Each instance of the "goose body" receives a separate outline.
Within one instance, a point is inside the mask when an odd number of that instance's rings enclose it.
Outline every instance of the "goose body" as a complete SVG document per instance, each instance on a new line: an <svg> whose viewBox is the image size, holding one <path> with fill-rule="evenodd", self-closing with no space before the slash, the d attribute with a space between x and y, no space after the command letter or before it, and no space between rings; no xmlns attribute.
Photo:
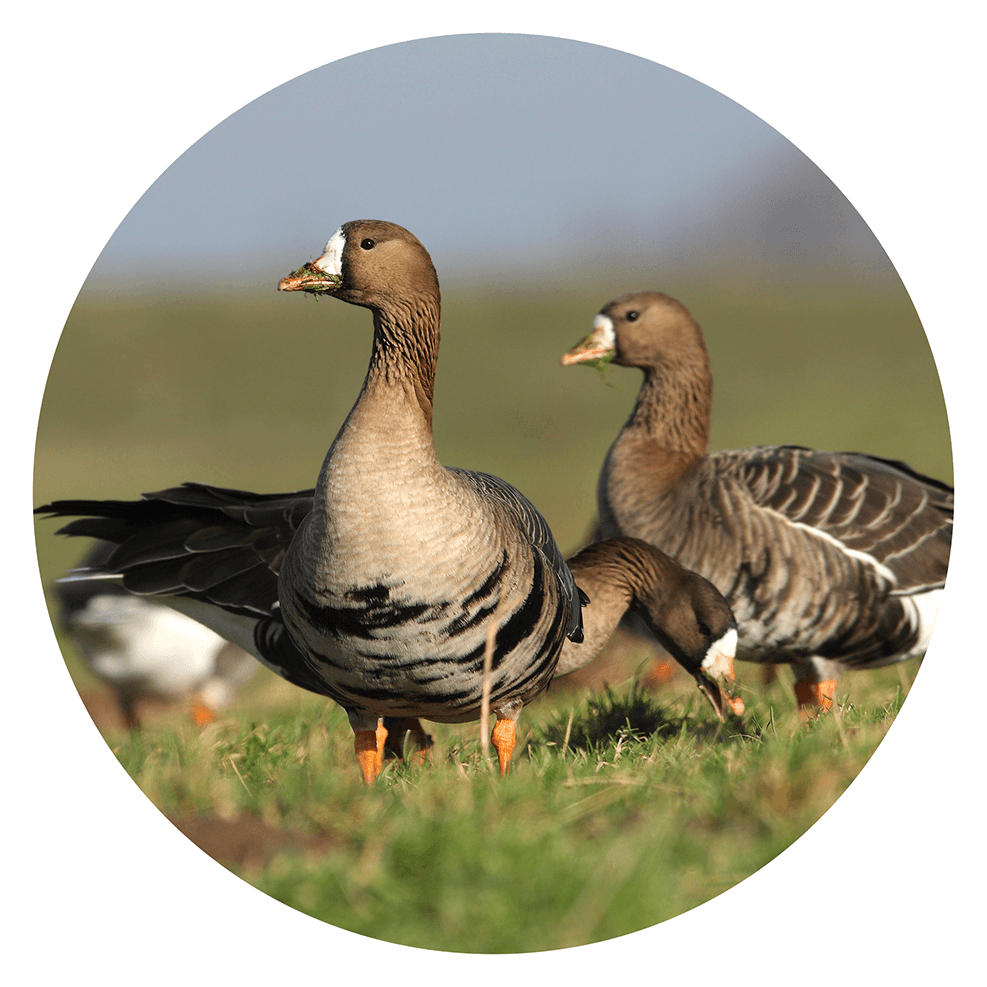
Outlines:
<svg viewBox="0 0 987 987"><path fill-rule="evenodd" d="M925 652L946 577L952 528L953 489L896 461L858 453L816 451L797 446L763 446L727 451L708 452L712 377L700 327L679 302L658 292L637 292L611 301L596 317L593 334L562 358L568 364L610 358L617 364L641 368L645 378L632 413L607 454L598 482L599 533L603 538L622 534L644 539L710 580L725 596L736 616L739 636L738 656L749 661L792 664L800 705L830 706L837 677L846 669L877 667Z"/></svg>
<svg viewBox="0 0 987 987"><path fill-rule="evenodd" d="M63 534L99 536L118 543L114 551L91 558L90 582L134 599L136 604L162 607L155 600L167 601L169 607L217 628L268 667L298 687L336 698L318 669L295 644L285 625L279 577L287 552L303 522L314 510L315 489L283 494L260 494L191 483L146 495L136 501L58 501L37 509L39 513L78 518L59 530ZM659 549L640 540L620 537L591 544L565 561L583 598L581 640L565 638L553 674L562 677L591 662L599 653L627 612L637 613L660 642L695 679L721 718L742 712L744 703L735 695L733 660L736 648L736 623L726 600L706 579L680 566ZM431 743L418 720L420 705L412 712L399 704L391 707L384 722L390 742L409 730L420 748ZM326 647L333 664L342 663L343 653L328 637ZM475 602L465 598L460 612L478 612L473 606L487 597L477 595ZM105 573L118 573L123 585L106 584Z"/></svg>
<svg viewBox="0 0 987 987"><path fill-rule="evenodd" d="M314 490L300 495L255 495L192 484L133 502L63 502L38 510L61 514L90 514L62 530L112 540L120 546L106 564L133 591L171 596L169 603L244 647L295 684L333 698L345 708L355 733L357 758L368 783L380 772L384 716L459 722L481 717L486 678L490 710L498 717L493 737L503 772L510 766L516 720L523 705L549 683L565 639L581 638L580 595L545 520L521 494L494 476L441 466L432 443L432 397L439 338L440 292L432 260L415 236L395 224L365 220L344 224L330 239L322 256L280 281L279 290L328 294L373 311L374 341L369 369L358 399L327 453ZM216 510L236 515L237 524L214 524Z"/></svg>

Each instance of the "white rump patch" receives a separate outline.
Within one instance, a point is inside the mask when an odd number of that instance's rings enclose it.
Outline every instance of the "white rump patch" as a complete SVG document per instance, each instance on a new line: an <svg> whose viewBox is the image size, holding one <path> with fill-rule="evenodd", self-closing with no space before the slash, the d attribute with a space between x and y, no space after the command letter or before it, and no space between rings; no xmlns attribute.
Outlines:
<svg viewBox="0 0 987 987"><path fill-rule="evenodd" d="M327 274L342 275L342 257L347 238L340 227L332 236L327 243L323 255L313 262L313 267Z"/></svg>
<svg viewBox="0 0 987 987"><path fill-rule="evenodd" d="M926 651L938 616L942 589L936 589L909 597L908 601L913 605L915 612L914 620L918 630L918 640L907 655L912 656L922 654Z"/></svg>
<svg viewBox="0 0 987 987"><path fill-rule="evenodd" d="M71 620L71 628L78 635L80 646L96 673L113 683L137 685L163 695L178 695L195 687L213 673L217 654L225 645L225 641L208 628L159 603L137 596L95 595Z"/></svg>
<svg viewBox="0 0 987 987"><path fill-rule="evenodd" d="M254 628L263 615L249 616L230 613L215 605L189 597L181 596L161 596L154 599L219 635L224 641L228 641L242 648L267 667L279 673L278 669L271 665L260 656L253 635Z"/></svg>

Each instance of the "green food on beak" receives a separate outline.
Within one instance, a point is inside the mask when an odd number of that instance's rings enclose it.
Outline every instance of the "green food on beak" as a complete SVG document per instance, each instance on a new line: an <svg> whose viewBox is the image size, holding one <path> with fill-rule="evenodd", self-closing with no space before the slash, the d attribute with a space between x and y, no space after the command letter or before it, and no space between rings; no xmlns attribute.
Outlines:
<svg viewBox="0 0 987 987"><path fill-rule="evenodd" d="M342 275L324 272L315 267L309 262L283 278L279 283L279 290L290 291L301 291L316 295L336 290L342 286L343 280Z"/></svg>

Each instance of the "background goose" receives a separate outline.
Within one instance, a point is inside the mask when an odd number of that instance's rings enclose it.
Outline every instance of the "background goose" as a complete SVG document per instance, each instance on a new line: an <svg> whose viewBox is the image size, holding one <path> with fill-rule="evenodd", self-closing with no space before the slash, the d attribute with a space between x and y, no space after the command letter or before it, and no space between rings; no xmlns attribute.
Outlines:
<svg viewBox="0 0 987 987"><path fill-rule="evenodd" d="M374 337L370 365L359 397L330 448L311 498L261 497L198 486L179 488L134 504L77 502L51 505L52 513L98 515L69 524L65 532L105 538L119 545L106 564L134 592L182 595L171 603L247 649L292 682L335 699L348 712L362 774L369 783L380 771L385 731L379 727L382 716L461 722L480 717L485 653L490 642L489 707L498 719L492 736L503 773L510 766L520 708L549 684L564 640L581 638L580 596L544 519L522 495L496 476L441 466L432 441L432 396L439 339L440 295L438 280L428 252L410 232L393 224L363 219L345 224L331 237L322 256L281 280L279 290L327 294L373 311ZM280 514L279 524L244 534L201 521L215 506L238 515L249 530L257 515ZM266 591L274 557L280 573L273 605Z"/></svg>
<svg viewBox="0 0 987 987"><path fill-rule="evenodd" d="M799 705L829 708L841 670L889 664L926 651L947 570L952 531L953 489L916 472L904 463L856 453L819 452L796 446L765 446L708 453L712 378L702 331L682 304L661 292L637 292L612 300L596 317L592 334L562 357L563 365L604 360L641 369L645 377L632 413L605 458L598 484L599 535L631 535L651 542L713 582L731 604L738 623L740 657L750 661L792 664Z"/></svg>
<svg viewBox="0 0 987 987"><path fill-rule="evenodd" d="M91 671L112 688L127 727L141 728L139 706L145 698L190 701L193 719L199 726L214 720L216 713L230 703L239 687L253 675L259 666L251 656L199 623L154 600L133 595L113 581L91 576L110 557L115 545L99 541L80 559L79 568L56 582L52 588L59 603L59 619L66 633L74 640Z"/></svg>

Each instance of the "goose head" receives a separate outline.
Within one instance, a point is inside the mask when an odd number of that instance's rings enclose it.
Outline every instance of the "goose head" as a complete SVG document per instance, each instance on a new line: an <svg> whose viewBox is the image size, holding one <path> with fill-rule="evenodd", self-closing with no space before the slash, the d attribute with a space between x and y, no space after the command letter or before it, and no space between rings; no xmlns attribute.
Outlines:
<svg viewBox="0 0 987 987"><path fill-rule="evenodd" d="M577 583L590 599L584 614L584 624L595 647L586 653L567 644L559 663L564 675L585 664L601 649L606 639L628 609L640 616L659 642L695 679L721 720L744 713L744 702L737 694L733 666L738 638L735 617L723 595L703 577L683 567L658 548L636 538L618 537L594 542L566 561Z"/></svg>
<svg viewBox="0 0 987 987"><path fill-rule="evenodd" d="M722 721L732 714L739 716L744 712L744 702L736 693L734 662L738 641L737 625L731 608L712 584L690 572L688 578L664 587L663 592L640 595L636 609L644 617L662 645L694 678Z"/></svg>
<svg viewBox="0 0 987 987"><path fill-rule="evenodd" d="M613 363L649 370L693 360L697 349L706 354L700 328L683 305L674 298L656 291L644 291L624 295L608 303L595 317L591 334L565 354L561 361L563 365Z"/></svg>
<svg viewBox="0 0 987 987"><path fill-rule="evenodd" d="M438 299L439 292L438 279L429 254L419 240L407 230L395 224L377 220L358 220L345 223L330 237L321 256L281 279L278 286L278 291L301 291L317 295L329 295L350 303L376 310L414 305L416 298Z"/></svg>

